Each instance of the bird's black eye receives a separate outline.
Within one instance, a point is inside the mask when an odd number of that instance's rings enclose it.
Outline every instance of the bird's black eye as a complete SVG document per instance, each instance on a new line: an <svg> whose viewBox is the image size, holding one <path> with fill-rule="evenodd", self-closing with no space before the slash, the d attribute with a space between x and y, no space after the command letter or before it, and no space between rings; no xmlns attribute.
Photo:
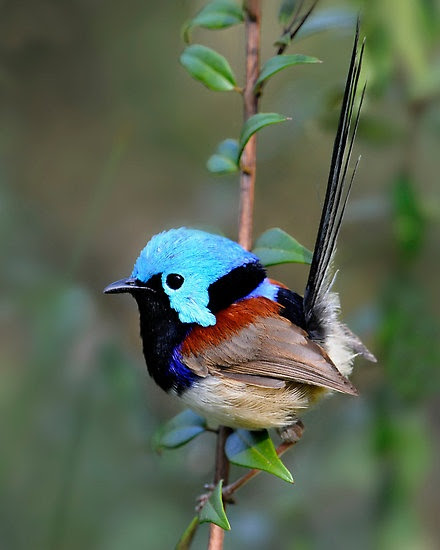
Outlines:
<svg viewBox="0 0 440 550"><path fill-rule="evenodd" d="M170 273L172 274L167 275L166 282L167 286L172 289L175 290L179 289L182 285L184 281L184 277L180 275L175 273Z"/></svg>

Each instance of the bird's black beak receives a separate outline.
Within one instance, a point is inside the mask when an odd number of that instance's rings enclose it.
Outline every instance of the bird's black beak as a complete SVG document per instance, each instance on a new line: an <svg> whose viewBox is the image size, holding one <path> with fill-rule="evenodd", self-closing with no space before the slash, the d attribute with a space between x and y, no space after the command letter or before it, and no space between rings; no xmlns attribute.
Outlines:
<svg viewBox="0 0 440 550"><path fill-rule="evenodd" d="M145 289L146 287L136 279L131 277L129 277L117 281L112 283L103 289L103 293L108 294L115 293L113 294L120 293L129 293L135 290Z"/></svg>

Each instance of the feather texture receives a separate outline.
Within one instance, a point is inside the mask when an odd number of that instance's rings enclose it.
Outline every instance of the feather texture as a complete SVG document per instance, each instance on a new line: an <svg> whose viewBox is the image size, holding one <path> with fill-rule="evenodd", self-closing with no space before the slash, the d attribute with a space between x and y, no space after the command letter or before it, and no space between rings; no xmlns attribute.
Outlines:
<svg viewBox="0 0 440 550"><path fill-rule="evenodd" d="M309 338L306 332L280 315L280 306L264 297L243 300L218 313L216 324L212 327L195 327L185 339L180 351L182 363L199 376L220 375L226 377L230 376L245 375L250 384L253 376L312 385L354 395L358 393L353 386L337 369L323 348ZM261 380L255 384L261 385Z"/></svg>
<svg viewBox="0 0 440 550"><path fill-rule="evenodd" d="M332 278L329 272L336 246L336 242L356 168L347 183L347 173L360 113L364 91L362 95L356 117L353 131L350 138L350 130L364 47L363 43L358 59L357 53L359 34L359 24L357 25L355 37L336 137L334 145L325 199L304 297L304 309L306 321L310 331L320 332L320 321L326 318L322 311L325 306L323 305L332 282Z"/></svg>
<svg viewBox="0 0 440 550"><path fill-rule="evenodd" d="M355 164L351 177L347 177L348 170L365 90L365 85L362 91L356 115L353 114L364 49L363 42L358 56L359 26L358 22L344 94L337 132L334 143L326 194L303 303L306 328L311 338L320 343L325 349L342 374L347 377L351 372L354 357L359 354L374 362L375 358L352 332L339 320L340 306L339 295L330 291L335 277L331 269L339 232L351 188L359 160Z"/></svg>
<svg viewBox="0 0 440 550"><path fill-rule="evenodd" d="M208 376L205 378L197 381L186 391L181 396L182 401L188 406L206 418L210 424L219 424L237 428L243 428L253 430L284 427L292 423L302 411L306 409L325 393L323 389L303 384L288 383L281 388L273 388L252 384L231 378L220 376Z"/></svg>

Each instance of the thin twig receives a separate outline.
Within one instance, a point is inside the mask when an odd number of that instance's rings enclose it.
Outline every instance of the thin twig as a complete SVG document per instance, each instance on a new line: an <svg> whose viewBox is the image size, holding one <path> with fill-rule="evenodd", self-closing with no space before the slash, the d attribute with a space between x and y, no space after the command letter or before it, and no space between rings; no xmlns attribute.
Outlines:
<svg viewBox="0 0 440 550"><path fill-rule="evenodd" d="M229 471L229 462L225 454L225 445L227 437L229 436L232 430L229 428L224 426L220 426L217 438L215 471L214 484L215 485L222 479L224 483L228 483ZM220 527L212 523L210 525L210 532L208 550L220 550L223 548L224 530Z"/></svg>
<svg viewBox="0 0 440 550"><path fill-rule="evenodd" d="M284 37L288 32L289 36L289 43L292 41L304 24L311 14L315 8L319 0L315 0L310 7L303 16L299 18L299 14L295 14L292 21L283 34ZM283 54L288 45L287 43L282 43L279 47L277 51L277 55ZM301 1L300 8L303 6ZM296 27L294 23L298 23Z"/></svg>
<svg viewBox="0 0 440 550"><path fill-rule="evenodd" d="M258 112L259 95L254 94L255 85L259 74L261 7L261 0L249 0L245 3L246 15L246 83L243 94L244 122ZM238 239L240 244L247 249L252 248L252 237L254 194L256 174L256 135L254 134L247 143L242 156L242 167L240 175L240 205Z"/></svg>
<svg viewBox="0 0 440 550"><path fill-rule="evenodd" d="M260 31L261 11L261 0L246 0L245 5L246 19L245 23L246 35L246 83L243 93L244 117L245 121L250 117L258 112L258 104L259 98L254 91L259 72ZM240 207L238 231L238 241L245 248L249 250L252 246L253 211L256 168L256 139L255 134L247 143L242 156L242 167L240 177ZM225 485L228 483L229 463L224 451L224 446L231 429L220 426L217 441L216 463L215 484L222 478ZM208 550L223 550L224 531L217 525L211 523Z"/></svg>

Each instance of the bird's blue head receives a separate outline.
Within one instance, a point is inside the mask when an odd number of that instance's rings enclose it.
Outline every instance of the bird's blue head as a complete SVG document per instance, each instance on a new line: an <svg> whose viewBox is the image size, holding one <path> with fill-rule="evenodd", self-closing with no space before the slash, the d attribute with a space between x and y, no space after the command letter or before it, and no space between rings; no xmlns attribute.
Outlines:
<svg viewBox="0 0 440 550"><path fill-rule="evenodd" d="M135 262L131 277L108 286L105 292L139 292L144 288L153 292L165 293L169 300L170 307L177 312L179 319L182 323L196 323L203 326L215 325L215 312L252 292L265 278L265 272L257 257L244 249L238 244L224 237L198 230L181 227L160 233L151 238Z"/></svg>

